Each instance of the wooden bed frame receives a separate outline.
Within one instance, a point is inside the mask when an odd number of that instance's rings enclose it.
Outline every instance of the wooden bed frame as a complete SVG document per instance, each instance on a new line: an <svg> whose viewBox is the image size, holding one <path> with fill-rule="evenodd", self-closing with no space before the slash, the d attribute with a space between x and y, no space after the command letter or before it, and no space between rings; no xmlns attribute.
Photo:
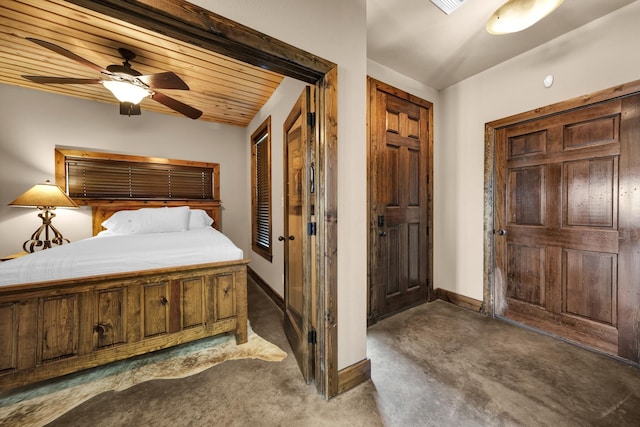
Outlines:
<svg viewBox="0 0 640 427"><path fill-rule="evenodd" d="M247 322L246 267L249 260L239 260L98 276L0 287L0 392L29 384L207 337L229 332L234 333L238 344L247 342ZM188 205L194 208L205 209L215 221L214 227L220 228L220 202L162 202L106 201L102 203L92 203L94 235L100 230L100 223L118 210L148 207Z"/></svg>

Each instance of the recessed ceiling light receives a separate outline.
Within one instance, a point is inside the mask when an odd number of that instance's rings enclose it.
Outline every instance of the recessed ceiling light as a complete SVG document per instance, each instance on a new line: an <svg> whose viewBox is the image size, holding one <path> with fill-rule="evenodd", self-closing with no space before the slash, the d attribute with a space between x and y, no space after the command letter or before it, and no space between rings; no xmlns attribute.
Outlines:
<svg viewBox="0 0 640 427"><path fill-rule="evenodd" d="M466 0L431 0L432 3L442 10L445 14L449 15L459 7Z"/></svg>

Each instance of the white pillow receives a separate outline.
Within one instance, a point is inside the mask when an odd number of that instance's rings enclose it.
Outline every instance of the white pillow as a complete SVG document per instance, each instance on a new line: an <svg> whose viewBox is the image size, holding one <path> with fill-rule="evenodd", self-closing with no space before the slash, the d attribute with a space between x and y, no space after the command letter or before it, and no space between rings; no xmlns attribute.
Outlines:
<svg viewBox="0 0 640 427"><path fill-rule="evenodd" d="M196 229L200 229L210 227L214 221L204 210L200 209L191 209L189 212L189 221L188 228L189 230Z"/></svg>
<svg viewBox="0 0 640 427"><path fill-rule="evenodd" d="M189 218L189 206L180 206L182 207L146 208L138 209L138 215L136 219L135 233L143 234L144 233L152 233L175 232L187 230Z"/></svg>
<svg viewBox="0 0 640 427"><path fill-rule="evenodd" d="M156 208L144 208L136 210L125 210L116 212L109 218L102 223L102 226L113 234L132 234L155 233L183 231L187 230L189 223L189 207L187 206L168 208L169 207Z"/></svg>
<svg viewBox="0 0 640 427"><path fill-rule="evenodd" d="M135 218L137 215L137 210L124 210L113 213L111 217L101 223L102 227L115 234L133 234L135 231Z"/></svg>

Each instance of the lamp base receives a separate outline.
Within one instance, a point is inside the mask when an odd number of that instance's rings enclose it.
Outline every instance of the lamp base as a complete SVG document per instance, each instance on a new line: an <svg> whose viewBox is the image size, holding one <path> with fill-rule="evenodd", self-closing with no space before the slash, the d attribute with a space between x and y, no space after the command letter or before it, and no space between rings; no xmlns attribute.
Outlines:
<svg viewBox="0 0 640 427"><path fill-rule="evenodd" d="M55 208L48 207L39 208L43 211L37 215L42 219L43 223L32 235L30 239L23 243L23 247L24 251L33 253L37 250L42 250L52 248L52 244L59 245L66 243L70 243L69 239L64 238L60 232L51 224L51 221L56 215L50 211ZM41 241L40 237L43 232L45 233L45 239ZM50 238L50 234L52 234L53 238Z"/></svg>

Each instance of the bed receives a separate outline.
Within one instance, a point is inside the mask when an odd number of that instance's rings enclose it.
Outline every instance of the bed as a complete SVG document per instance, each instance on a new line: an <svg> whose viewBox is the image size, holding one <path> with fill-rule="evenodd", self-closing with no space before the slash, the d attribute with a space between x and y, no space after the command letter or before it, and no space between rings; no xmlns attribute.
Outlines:
<svg viewBox="0 0 640 427"><path fill-rule="evenodd" d="M94 237L9 261L0 264L0 390L6 390L222 333L234 333L238 345L247 341L246 261L241 250L231 243L232 255L219 253L217 246L198 246L203 242L228 239L209 225L193 229L194 211L205 212L202 221L214 220L214 227L219 226L219 202L198 202L196 208L179 207L179 202L138 202L93 204ZM116 223L123 224L123 219L144 211L162 213L161 232L156 232L157 218L141 226L138 222L133 236L108 228L103 231L102 224L120 217ZM187 224L180 230L171 229L165 213L171 210L184 212L188 212ZM37 276L36 265L43 260L45 276ZM170 248L174 255L164 260L163 248ZM98 247L116 249L117 254ZM132 258L139 258L143 264L136 264Z"/></svg>

